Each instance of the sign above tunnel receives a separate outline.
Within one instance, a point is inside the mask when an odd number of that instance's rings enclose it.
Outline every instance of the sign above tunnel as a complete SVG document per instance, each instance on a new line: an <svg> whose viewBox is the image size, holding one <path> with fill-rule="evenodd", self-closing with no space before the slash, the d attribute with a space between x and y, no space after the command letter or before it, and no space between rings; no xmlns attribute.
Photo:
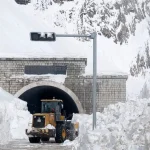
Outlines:
<svg viewBox="0 0 150 150"><path fill-rule="evenodd" d="M34 74L38 75L47 74L61 74L66 75L67 70L67 66L41 66L35 65L37 66L25 66L25 70L24 73L27 74Z"/></svg>

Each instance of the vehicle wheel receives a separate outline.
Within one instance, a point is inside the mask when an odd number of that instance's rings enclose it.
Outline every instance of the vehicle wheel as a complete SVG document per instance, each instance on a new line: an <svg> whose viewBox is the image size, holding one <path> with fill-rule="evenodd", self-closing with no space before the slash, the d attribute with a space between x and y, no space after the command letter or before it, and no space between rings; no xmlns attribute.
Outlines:
<svg viewBox="0 0 150 150"><path fill-rule="evenodd" d="M75 134L77 138L79 135L79 131L76 131Z"/></svg>
<svg viewBox="0 0 150 150"><path fill-rule="evenodd" d="M67 136L66 131L66 129L64 125L63 124L59 124L57 125L56 126L56 133L55 142L58 143L63 143L66 139L66 134Z"/></svg>
<svg viewBox="0 0 150 150"><path fill-rule="evenodd" d="M71 141L73 141L76 137L74 126L75 125L71 124L70 127L68 135L68 139Z"/></svg>
<svg viewBox="0 0 150 150"><path fill-rule="evenodd" d="M40 142L40 138L38 137L29 137L30 144L31 143L39 143Z"/></svg>
<svg viewBox="0 0 150 150"><path fill-rule="evenodd" d="M40 141L44 142L48 142L49 140L49 138L45 137L40 139L42 140Z"/></svg>

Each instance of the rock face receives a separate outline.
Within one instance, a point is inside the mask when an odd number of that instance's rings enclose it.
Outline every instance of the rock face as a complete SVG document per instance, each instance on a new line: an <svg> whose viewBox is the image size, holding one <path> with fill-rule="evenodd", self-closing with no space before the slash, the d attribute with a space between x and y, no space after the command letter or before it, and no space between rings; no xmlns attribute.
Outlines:
<svg viewBox="0 0 150 150"><path fill-rule="evenodd" d="M81 0L83 1L77 0L35 0L34 3L35 9L45 10L47 9L55 3L59 5L63 5L65 3L74 3L66 10L64 10L64 7L60 8L57 12L54 12L56 17L54 23L56 26L60 26L61 27L66 28L68 23L72 23L76 26L74 26L74 30L79 31L77 32L81 34L90 33L96 30L98 34L103 35L108 38L113 38L114 42L122 44L123 43L127 43L130 36L135 34L136 26L139 23L147 16L150 16L150 6L149 8L150 1L148 0L142 0L144 1L136 0L123 0L109 1L103 0L105 1L99 0ZM28 3L31 1L29 0L14 0L18 3ZM62 18L64 19L59 19Z"/></svg>
<svg viewBox="0 0 150 150"><path fill-rule="evenodd" d="M122 44L123 43L127 43L130 35L134 35L135 33L137 23L140 23L146 16L146 15L150 16L149 0L146 0L142 2L139 1L141 0L123 0L111 2L110 1L94 0L85 0L81 1L77 0L74 0L74 5L68 9L64 11L62 6L62 10L59 10L56 15L57 16L55 21L54 24L61 27L66 27L67 22L71 23L76 24L76 26L74 30L77 30L79 34L91 33L93 30L98 32L98 34L103 35L108 38L113 38L114 42ZM47 9L50 4L51 6L54 2L56 3L63 4L67 1L71 1L69 0L53 0L55 1L50 0L44 1L46 0L41 0L36 2L36 9L40 9L43 10ZM66 23L65 22L57 18L61 18L60 17L65 19Z"/></svg>

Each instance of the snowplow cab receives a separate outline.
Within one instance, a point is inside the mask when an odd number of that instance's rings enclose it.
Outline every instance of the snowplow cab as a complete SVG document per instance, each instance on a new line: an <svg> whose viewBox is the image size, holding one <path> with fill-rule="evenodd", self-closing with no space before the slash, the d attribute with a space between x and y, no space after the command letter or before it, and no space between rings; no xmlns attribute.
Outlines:
<svg viewBox="0 0 150 150"><path fill-rule="evenodd" d="M60 110L63 109L63 102L64 101L60 100L55 99L51 100L43 99L45 100L41 100L42 105L41 103L42 107L41 108L41 113L54 113L56 110L56 106L58 110L58 111L62 111Z"/></svg>
<svg viewBox="0 0 150 150"><path fill-rule="evenodd" d="M78 134L78 130L79 126L78 123L71 123L71 120L67 120L65 113L63 114L62 112L65 112L63 104L63 101L58 99L52 98L54 99L42 99L41 102L41 113L39 113L33 114L32 125L32 129L28 130L27 128L26 133L27 134L31 143L37 143L41 141L39 140L45 141L49 141L50 137L54 137L56 142L56 143L60 143L64 142L67 138L71 140L73 140Z"/></svg>

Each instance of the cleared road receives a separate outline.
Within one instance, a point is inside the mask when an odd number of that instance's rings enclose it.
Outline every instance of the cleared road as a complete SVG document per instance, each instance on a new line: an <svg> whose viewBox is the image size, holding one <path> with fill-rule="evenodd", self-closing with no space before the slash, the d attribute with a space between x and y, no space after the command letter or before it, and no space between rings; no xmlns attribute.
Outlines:
<svg viewBox="0 0 150 150"><path fill-rule="evenodd" d="M61 144L57 144L52 141L51 141L47 143L32 144L30 143L26 140L15 140L17 141L13 141L6 145L0 146L0 150L75 150L75 148L71 146L64 146Z"/></svg>

